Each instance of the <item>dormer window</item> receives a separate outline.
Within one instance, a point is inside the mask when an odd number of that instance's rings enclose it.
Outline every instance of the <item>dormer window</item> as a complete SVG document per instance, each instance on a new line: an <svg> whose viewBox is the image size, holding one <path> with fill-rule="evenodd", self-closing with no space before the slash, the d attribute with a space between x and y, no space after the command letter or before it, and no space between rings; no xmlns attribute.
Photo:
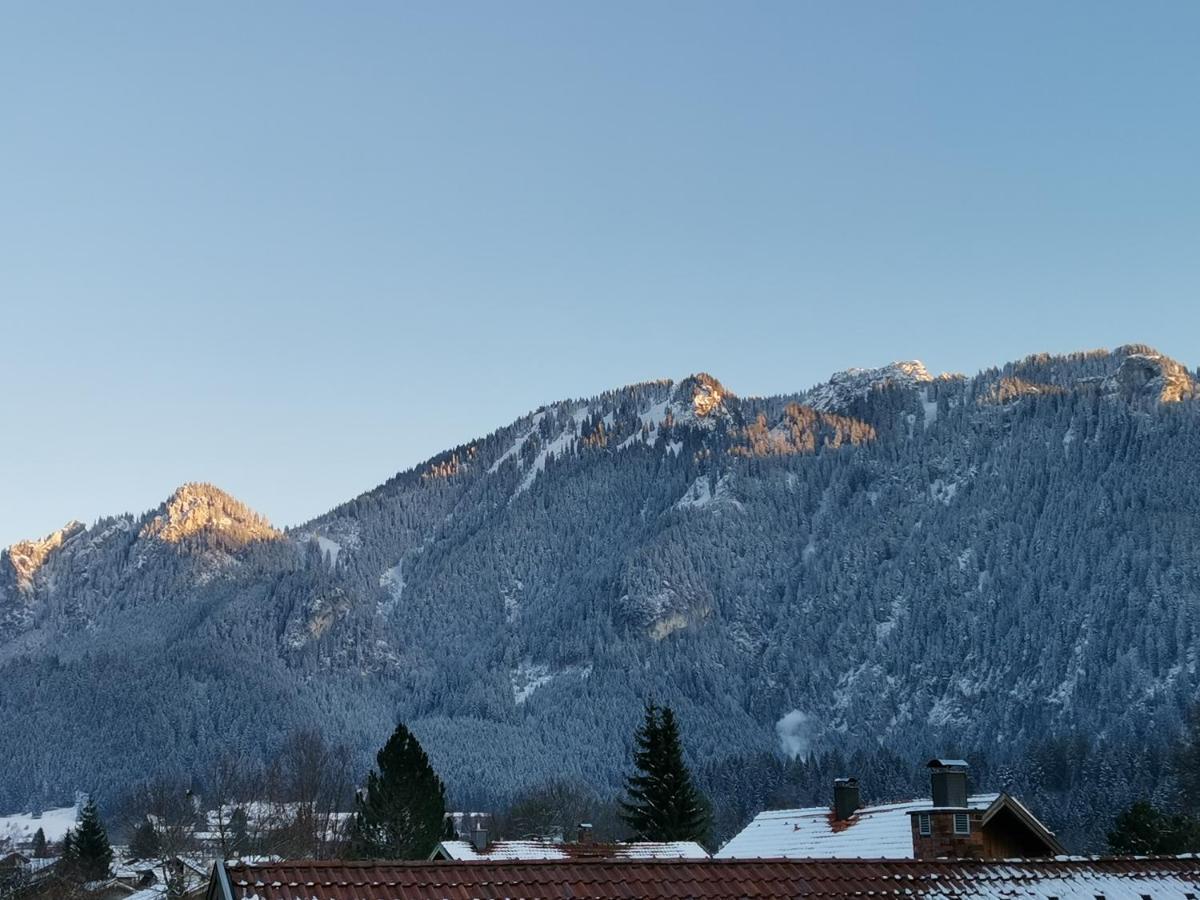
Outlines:
<svg viewBox="0 0 1200 900"><path fill-rule="evenodd" d="M957 835L968 835L970 832L970 822L968 813L956 813L954 816L954 833Z"/></svg>
<svg viewBox="0 0 1200 900"><path fill-rule="evenodd" d="M918 820L919 832L921 836L931 836L931 819L929 813L920 813L918 816Z"/></svg>

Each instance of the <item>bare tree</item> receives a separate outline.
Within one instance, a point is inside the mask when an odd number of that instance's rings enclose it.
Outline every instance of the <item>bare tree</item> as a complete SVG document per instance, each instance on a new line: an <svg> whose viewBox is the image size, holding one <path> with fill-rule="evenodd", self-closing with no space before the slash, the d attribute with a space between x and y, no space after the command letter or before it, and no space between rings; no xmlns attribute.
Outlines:
<svg viewBox="0 0 1200 900"><path fill-rule="evenodd" d="M611 812L589 790L577 783L565 780L555 780L535 787L518 795L508 809L499 818L497 824L505 838L562 841L576 840L578 826L585 822L597 826L593 832L598 837L611 839L614 831Z"/></svg>
<svg viewBox="0 0 1200 900"><path fill-rule="evenodd" d="M345 826L352 803L353 791L349 751L343 746L329 745L315 729L292 732L264 780L271 798L264 849L269 854L295 858L330 858L340 855L345 842Z"/></svg>
<svg viewBox="0 0 1200 900"><path fill-rule="evenodd" d="M193 874L183 862L197 847L196 832L201 821L197 800L189 786L183 782L161 777L144 784L134 794L126 805L125 824L130 833L149 824L153 830L157 854L157 861L168 898L182 897L195 886Z"/></svg>
<svg viewBox="0 0 1200 900"><path fill-rule="evenodd" d="M262 789L261 774L250 768L238 757L226 754L214 765L207 778L205 804L213 848L224 859L238 859L254 851L254 845L251 834L251 812L255 807L255 788Z"/></svg>

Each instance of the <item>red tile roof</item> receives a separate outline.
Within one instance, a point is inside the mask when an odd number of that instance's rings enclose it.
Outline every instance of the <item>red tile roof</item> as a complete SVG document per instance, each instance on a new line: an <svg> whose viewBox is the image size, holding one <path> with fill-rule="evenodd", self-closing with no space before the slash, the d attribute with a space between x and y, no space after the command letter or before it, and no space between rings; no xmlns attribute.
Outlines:
<svg viewBox="0 0 1200 900"><path fill-rule="evenodd" d="M1067 859L1007 861L933 860L723 860L618 861L606 860L495 862L290 862L252 866L233 866L219 872L209 893L210 900L562 900L629 900L633 898L662 898L666 900L734 900L800 898L863 900L898 898L1014 900L1195 900L1200 893L1200 857Z"/></svg>

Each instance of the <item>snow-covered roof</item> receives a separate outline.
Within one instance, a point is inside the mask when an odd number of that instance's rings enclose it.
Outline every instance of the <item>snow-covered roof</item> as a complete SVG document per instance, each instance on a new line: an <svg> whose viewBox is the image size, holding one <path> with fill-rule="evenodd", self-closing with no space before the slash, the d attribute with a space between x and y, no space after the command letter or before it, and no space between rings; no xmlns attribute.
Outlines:
<svg viewBox="0 0 1200 900"><path fill-rule="evenodd" d="M836 822L828 806L762 812L716 854L717 858L837 858L910 859L914 856L910 813L934 809L932 800L927 798L897 803L862 807L848 820ZM1000 797L998 793L974 795L968 798L968 808L975 810L987 810Z"/></svg>
<svg viewBox="0 0 1200 900"><path fill-rule="evenodd" d="M432 857L459 861L480 860L564 860L584 857L591 858L656 860L677 859L707 859L710 855L696 842L569 843L534 840L505 840L492 842L481 852L469 841L454 840L441 842Z"/></svg>
<svg viewBox="0 0 1200 900"><path fill-rule="evenodd" d="M296 900L355 900L362 897L443 900L449 897L591 898L595 900L623 900L652 897L661 900L791 900L795 897L834 900L1091 900L1182 900L1200 890L1200 864L1195 857L1128 858L979 861L975 860L633 860L616 863L605 860L466 862L295 861L268 866L219 868L213 895L216 900Z"/></svg>

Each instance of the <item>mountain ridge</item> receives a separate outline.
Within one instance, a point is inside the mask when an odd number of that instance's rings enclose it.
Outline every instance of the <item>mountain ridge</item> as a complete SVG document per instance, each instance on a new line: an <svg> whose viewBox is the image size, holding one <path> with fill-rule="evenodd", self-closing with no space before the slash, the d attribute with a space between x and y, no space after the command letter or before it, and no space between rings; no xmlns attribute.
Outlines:
<svg viewBox="0 0 1200 900"><path fill-rule="evenodd" d="M1198 392L1195 381L1186 366L1145 344L1130 343L1111 349L1099 349L1062 354L1034 353L1006 366L1005 371L1113 356L1135 363L1105 379L1080 379L1068 387L1084 388L1103 380L1106 392L1130 395L1161 379L1160 403L1172 403L1191 398ZM907 389L941 380L974 380L987 378L988 369L974 376L948 372L933 376L920 360L903 360L872 368L849 368L833 373L828 380L810 388L784 395L745 396L747 401L768 401L781 397L803 400L796 405L823 412L845 409L873 391L895 387ZM685 389L693 393L694 418L701 421L721 409L723 399L743 400L709 373L701 371L681 378L636 382L589 397L559 401L538 407L480 439L456 446L399 471L382 484L363 492L360 497L406 475L451 471L454 467L446 464L455 456L469 454L471 446L513 428L528 419L535 419L547 409L572 403L578 408L621 392L649 388L671 387L675 401ZM260 519L275 535L298 531L331 514L343 504L278 533L263 516L218 486L201 482L184 482L155 508L159 514L179 516L184 513L182 497L187 497L189 489L204 488L242 508L249 519ZM22 539L0 549L14 554L24 547L27 551L64 533L73 532L83 523L73 520L43 538ZM1040 392L1038 388L1062 388L1062 385L1040 385L1005 375L998 381L1008 380L1008 397ZM179 523L161 528L174 537L194 526Z"/></svg>
<svg viewBox="0 0 1200 900"><path fill-rule="evenodd" d="M964 378L891 367L825 382L824 411L809 403L816 388L772 397L739 397L710 375L646 383L540 407L491 433L427 459L310 521L280 532L216 487L186 485L149 513L104 518L47 549L25 588L13 552L0 553L0 718L15 725L1 734L0 808L94 784L116 794L156 771L200 773L232 743L264 759L294 727L316 723L366 761L399 716L411 723L462 803L496 804L523 787L557 775L613 790L641 702L651 695L677 706L695 758L733 773L781 753L779 722L791 722L788 745L826 752L892 745L909 754L985 746L1005 765L1049 736L1083 733L1108 753L1177 728L1200 687L1200 578L1199 400L1189 370L1147 348L1132 345L1101 353L1032 356ZM709 785L724 810L747 790L725 774ZM1140 782L1103 787L1112 804ZM1096 837L1083 819L1062 824Z"/></svg>

